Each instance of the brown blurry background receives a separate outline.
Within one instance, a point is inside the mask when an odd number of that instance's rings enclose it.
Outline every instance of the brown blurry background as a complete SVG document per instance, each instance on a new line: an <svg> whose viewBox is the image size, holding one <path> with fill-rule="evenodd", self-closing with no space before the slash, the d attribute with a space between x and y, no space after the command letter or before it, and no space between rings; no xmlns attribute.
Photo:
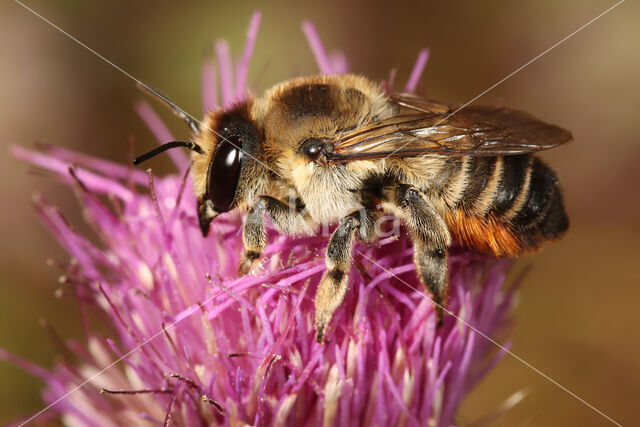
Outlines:
<svg viewBox="0 0 640 427"><path fill-rule="evenodd" d="M560 176L573 226L565 239L518 263L534 265L520 290L512 351L619 422L637 424L640 395L640 274L638 270L640 259L640 146L638 139L640 96L639 4L627 1L479 99L477 103L509 105L572 130L575 140L571 145L543 154ZM419 48L428 46L432 52L419 93L450 103L465 103L614 4L616 1L489 1L350 3L328 1L308 3L216 2L96 2L31 0L28 5L135 76L150 83L197 117L200 113L200 65L217 37L227 37L235 54L240 54L250 14L259 7L264 13L250 78L264 88L295 74L313 74L317 69L300 28L301 19L313 19L327 48L344 50L354 71L382 80L397 65L399 82L405 82ZM11 143L29 147L38 140L120 161L127 160L126 137L135 136L138 153L156 144L135 113L131 103L142 97L132 81L12 1L4 1L0 7L0 186L2 195L0 265L0 346L49 367L57 355L38 319L47 318L62 336L79 338L78 314L74 302L54 298L58 272L45 266L46 258L66 259L66 255L38 222L29 203L31 195L38 191L61 207L73 224L84 229L71 190L50 180L27 174L25 166L12 158L7 149ZM605 419L516 360L506 357L465 403L458 420L469 425L520 389L530 390L528 397L499 420L500 425L606 425ZM39 397L41 382L0 361L0 424L44 407ZM186 126L156 105L177 137L187 137ZM171 171L168 160L154 162L155 170Z"/></svg>

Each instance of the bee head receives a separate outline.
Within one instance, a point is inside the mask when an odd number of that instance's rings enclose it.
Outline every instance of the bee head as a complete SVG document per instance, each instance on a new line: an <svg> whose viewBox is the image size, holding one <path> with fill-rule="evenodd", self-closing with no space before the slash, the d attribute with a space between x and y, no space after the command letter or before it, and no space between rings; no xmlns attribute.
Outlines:
<svg viewBox="0 0 640 427"><path fill-rule="evenodd" d="M211 221L219 214L233 209L236 205L241 174L247 155L247 150L252 150L259 142L259 131L249 115L249 102L242 102L228 109L222 109L208 114L195 133L198 143L175 141L166 143L134 160L134 166L169 149L185 146L194 152L191 172L198 201L198 215L201 231L205 237L208 233Z"/></svg>
<svg viewBox="0 0 640 427"><path fill-rule="evenodd" d="M206 154L206 159L196 159L195 162L202 162L200 169L204 170L204 162L206 162L206 178L204 188L195 189L205 192L199 196L209 201L214 215L233 209L237 204L243 167L247 160L252 157L246 153L251 153L259 142L259 132L256 125L249 115L249 105L246 101L229 109L220 111L210 114L201 129L202 133L201 143Z"/></svg>

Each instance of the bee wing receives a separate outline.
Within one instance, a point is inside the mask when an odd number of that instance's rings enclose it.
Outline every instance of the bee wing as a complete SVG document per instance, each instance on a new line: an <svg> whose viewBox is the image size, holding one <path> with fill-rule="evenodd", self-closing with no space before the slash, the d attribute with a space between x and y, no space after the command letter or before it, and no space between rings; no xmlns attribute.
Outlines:
<svg viewBox="0 0 640 427"><path fill-rule="evenodd" d="M512 109L475 106L468 106L458 110L454 107L426 100L409 95L392 95L390 101L398 106L398 114L387 119L372 123L364 129L351 132L333 141L333 152L329 154L327 159L329 163L342 163L354 160L378 159L388 157L409 157L432 153L442 155L490 156L524 154L549 149L565 143L572 139L570 132L554 125L545 123L524 112Z"/></svg>

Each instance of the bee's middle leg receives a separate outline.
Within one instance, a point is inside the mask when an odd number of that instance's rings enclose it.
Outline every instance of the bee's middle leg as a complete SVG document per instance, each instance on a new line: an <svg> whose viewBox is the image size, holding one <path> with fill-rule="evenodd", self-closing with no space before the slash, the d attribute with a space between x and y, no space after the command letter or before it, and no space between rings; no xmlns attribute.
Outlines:
<svg viewBox="0 0 640 427"><path fill-rule="evenodd" d="M445 222L425 196L423 192L414 187L402 184L395 187L392 199L399 208L405 223L412 236L414 248L414 261L420 278L432 295L437 317L438 326L442 325L443 309L446 304L448 289L448 279L447 250L451 243L451 237Z"/></svg>
<svg viewBox="0 0 640 427"><path fill-rule="evenodd" d="M327 269L317 289L315 300L315 318L318 342L324 342L324 332L334 313L344 299L348 286L347 281L352 262L352 254L354 237L366 243L372 242L375 238L375 223L378 216L373 209L364 208L350 214L341 220L339 225L331 236L326 253L326 265Z"/></svg>
<svg viewBox="0 0 640 427"><path fill-rule="evenodd" d="M267 235L265 225L265 214L268 214L272 219L276 230L285 234L291 234L307 232L311 230L302 208L293 207L270 196L259 196L246 216L242 234L244 246L244 251L238 271L240 275L244 275L250 272L256 264L261 256L267 244Z"/></svg>

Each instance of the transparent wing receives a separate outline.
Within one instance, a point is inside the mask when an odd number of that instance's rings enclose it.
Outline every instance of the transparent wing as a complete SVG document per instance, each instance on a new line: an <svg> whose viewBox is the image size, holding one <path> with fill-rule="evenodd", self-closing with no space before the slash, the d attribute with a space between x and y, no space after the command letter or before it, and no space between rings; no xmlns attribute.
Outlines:
<svg viewBox="0 0 640 427"><path fill-rule="evenodd" d="M391 95L390 101L398 106L398 114L387 119L373 123L364 129L356 130L333 141L333 151L328 157L328 163L342 163L355 160L377 159L387 157L409 157L432 153L443 155L492 156L523 154L549 149L565 143L572 139L571 133L557 126L545 123L524 112L512 109L475 106L467 106L457 111L455 107L430 101L409 95Z"/></svg>

